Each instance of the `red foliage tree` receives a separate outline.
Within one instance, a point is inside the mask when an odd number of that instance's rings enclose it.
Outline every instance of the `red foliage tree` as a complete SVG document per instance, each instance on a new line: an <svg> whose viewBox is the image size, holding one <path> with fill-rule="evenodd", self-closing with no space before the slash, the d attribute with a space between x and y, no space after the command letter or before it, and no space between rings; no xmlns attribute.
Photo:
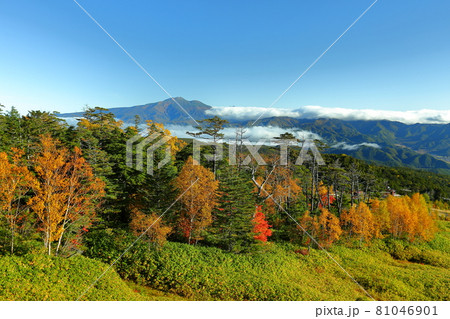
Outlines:
<svg viewBox="0 0 450 319"><path fill-rule="evenodd" d="M269 238L272 234L272 230L270 229L271 225L269 225L263 212L262 211L262 206L258 205L256 207L256 211L254 217L252 221L254 225L253 230L254 235L254 239L255 239L264 243L267 242L268 236Z"/></svg>

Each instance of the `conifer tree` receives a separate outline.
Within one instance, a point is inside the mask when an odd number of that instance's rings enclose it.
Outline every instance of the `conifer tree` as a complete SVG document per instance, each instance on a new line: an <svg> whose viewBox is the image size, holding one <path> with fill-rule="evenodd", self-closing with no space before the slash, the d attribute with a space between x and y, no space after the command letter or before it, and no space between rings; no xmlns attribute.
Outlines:
<svg viewBox="0 0 450 319"><path fill-rule="evenodd" d="M219 187L219 204L215 210L213 216L213 221L212 234L210 235L211 241L224 248L230 251L239 252L248 249L253 241L252 238L252 219L254 214L255 204L252 184L249 178L245 176L243 172L239 172L237 168L228 166L220 171L218 176L220 180Z"/></svg>

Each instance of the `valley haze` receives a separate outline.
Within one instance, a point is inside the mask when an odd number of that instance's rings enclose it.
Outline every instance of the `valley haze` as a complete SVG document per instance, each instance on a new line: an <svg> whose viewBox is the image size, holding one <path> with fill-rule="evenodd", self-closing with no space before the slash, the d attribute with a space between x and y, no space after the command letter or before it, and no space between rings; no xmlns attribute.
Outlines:
<svg viewBox="0 0 450 319"><path fill-rule="evenodd" d="M189 101L181 97L176 97L177 104L172 99L130 107L109 108L111 113L128 125L134 125L135 117L139 116L142 126L148 120L162 123L176 136L183 138L191 137L185 132L194 131L195 122L176 104L181 105L196 121L217 116L229 120L223 131L225 140L235 138L235 127L245 127L247 131L245 135L249 140L271 139L287 131L291 132L297 139L309 139L322 140L328 147L325 151L331 153L343 153L372 163L390 166L403 166L431 171L439 173L450 174L450 111L427 110L403 111L354 110L343 108L328 108L317 106L307 106L297 109L246 107L214 107L197 100ZM76 117L81 117L83 112L58 114L68 120L70 124L76 124ZM260 116L259 120L254 122Z"/></svg>

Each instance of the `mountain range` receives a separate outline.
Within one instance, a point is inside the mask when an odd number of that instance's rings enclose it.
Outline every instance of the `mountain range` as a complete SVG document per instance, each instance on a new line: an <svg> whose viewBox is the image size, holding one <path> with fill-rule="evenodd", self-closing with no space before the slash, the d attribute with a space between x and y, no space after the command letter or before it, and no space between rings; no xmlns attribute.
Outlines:
<svg viewBox="0 0 450 319"><path fill-rule="evenodd" d="M450 124L407 124L395 121L381 120L347 120L324 118L310 119L287 117L270 117L260 119L256 125L266 127L277 127L288 130L308 131L319 135L330 147L326 152L347 154L366 161L391 166L404 166L428 170L440 173L450 174ZM129 107L110 108L109 110L119 119L127 123L134 123L137 114L142 121L151 120L168 125L194 125L194 121L181 109L179 105L198 121L207 118L214 116L213 107L196 100L190 101L177 97L175 102L171 99L153 103ZM233 119L228 119L231 126L248 126L255 121ZM65 118L82 116L82 112L60 114L59 116Z"/></svg>

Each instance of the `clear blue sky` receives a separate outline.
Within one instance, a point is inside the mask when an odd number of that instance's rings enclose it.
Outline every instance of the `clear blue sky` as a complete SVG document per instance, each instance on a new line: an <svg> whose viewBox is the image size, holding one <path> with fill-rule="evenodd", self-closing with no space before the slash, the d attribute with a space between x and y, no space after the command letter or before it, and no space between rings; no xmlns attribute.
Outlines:
<svg viewBox="0 0 450 319"><path fill-rule="evenodd" d="M287 86L371 4L372 0L274 1L260 0L256 1L166 0L162 1L114 0L78 0L173 96L199 100L214 106L268 106ZM276 107L299 107L305 105L319 105L327 107L373 108L397 110L411 110L423 108L450 109L450 0L380 0L364 18L302 79L277 103ZM62 112L81 110L84 105L111 107L136 105L166 99L166 95L70 0L0 0L0 103L9 106L14 105L22 112L31 109L56 110Z"/></svg>

